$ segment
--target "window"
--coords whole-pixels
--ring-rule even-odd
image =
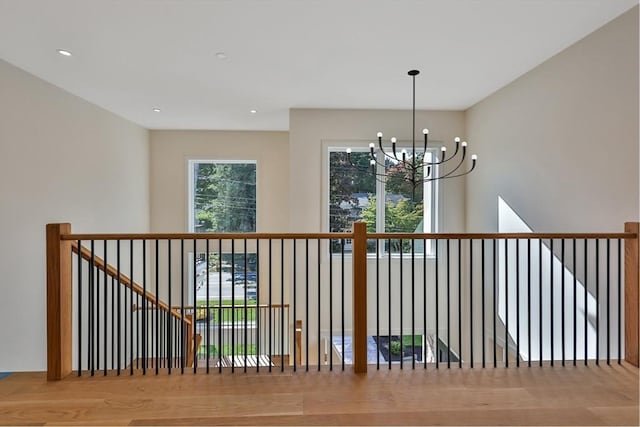
[[[329,148],[329,184],[329,232],[343,232],[351,230],[353,222],[362,221],[366,223],[368,232],[390,232],[419,233],[436,231],[436,203],[437,183],[420,183],[415,186],[406,179],[406,172],[401,163],[386,159],[385,165],[377,165],[378,179],[372,174],[369,164],[369,153],[365,148],[359,151],[354,149],[350,157],[356,167],[349,164],[344,148]],[[425,156],[421,151],[417,155],[417,161],[421,161],[426,156],[425,162],[432,162],[436,159],[434,151],[428,150]],[[341,242],[333,242],[331,252],[337,253],[342,251]],[[410,252],[410,243],[408,240],[401,251]],[[423,253],[422,244],[416,246],[416,253]],[[395,253],[400,251],[400,247],[392,247],[391,251]],[[347,241],[344,252],[350,252],[350,246]],[[375,246],[371,246],[369,251],[375,251]],[[383,153],[376,153],[379,159]]]
[[[222,161],[190,160],[189,165],[189,232],[256,232],[256,161]],[[236,245],[232,255],[227,240],[220,251],[217,243],[212,243],[209,255],[209,289],[207,289],[207,274],[206,251],[196,253],[195,271],[190,271],[192,281],[196,275],[196,299],[198,304],[205,303],[207,294],[212,299],[217,300],[222,296],[223,303],[231,304],[231,297],[233,292],[236,301],[244,299],[245,293],[248,300],[256,300],[257,262],[255,251],[249,250],[245,252],[242,246]],[[190,261],[190,269],[194,270]]]
[[[256,232],[256,161],[190,161],[191,188],[190,195],[190,232]]]

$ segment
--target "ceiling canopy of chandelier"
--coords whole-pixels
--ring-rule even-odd
[[[474,153],[471,157],[471,165],[467,170],[463,170],[467,152],[467,142],[462,140],[458,137],[454,138],[455,146],[454,153],[447,157],[447,149],[444,145],[439,150],[441,154],[433,156],[429,161],[427,155],[429,130],[425,128],[422,132],[424,137],[422,152],[416,151],[415,118],[416,111],[415,102],[415,77],[419,74],[419,70],[411,70],[407,72],[412,79],[413,86],[412,131],[412,137],[411,152],[402,147],[399,154],[397,137],[390,137],[390,147],[384,148],[383,143],[383,132],[377,132],[377,146],[373,143],[369,143],[369,167],[362,168],[352,162],[351,155],[352,150],[348,147],[347,152],[348,161],[351,166],[364,171],[368,170],[379,180],[383,180],[388,175],[387,168],[393,165],[395,175],[400,167],[404,175],[404,180],[412,184],[414,188],[419,185],[428,182],[444,179],[460,177],[471,173],[476,165],[477,157]],[[445,165],[450,166],[448,170],[444,170]]]

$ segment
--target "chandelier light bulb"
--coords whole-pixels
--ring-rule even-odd
[[[460,138],[459,137],[455,137],[454,140],[454,142],[458,143],[460,142]]]
[[[378,132],[377,135],[378,138],[382,138],[383,134],[382,132]]]
[[[351,148],[347,148],[346,151],[348,154],[351,154],[352,150]]]
[[[370,150],[371,149],[375,147],[374,143],[370,143],[369,146]]]
[[[467,147],[467,142],[465,141],[463,141],[461,145],[464,149],[465,148]]]
[[[428,133],[429,135],[429,130],[426,128],[422,130],[423,134],[427,135]]]
[[[396,137],[392,137],[390,141],[392,142],[390,143],[396,143],[397,141]]]
[[[477,156],[478,155],[474,154],[471,156],[472,161],[476,162],[475,161],[477,160]]]
[[[442,152],[446,152],[447,148],[446,150],[446,147],[443,146],[441,149]]]
[[[405,156],[407,155],[407,151],[406,149],[402,149],[401,152],[402,155]]]
[[[370,161],[370,165],[372,165],[372,166],[376,164],[374,163],[376,163],[374,159],[371,159]]]

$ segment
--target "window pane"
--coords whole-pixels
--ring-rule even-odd
[[[198,162],[193,164],[194,189],[193,198],[193,216],[194,232],[256,232],[256,163],[224,163]]]
[[[418,168],[414,179],[410,167],[406,167],[402,162],[394,162],[387,159],[385,166],[386,171],[385,226],[385,232],[401,232],[408,233],[424,231],[424,203],[423,199],[424,189],[422,168]],[[416,157],[415,161],[418,166],[421,162],[423,157],[420,152]],[[407,162],[412,162],[412,158],[407,158]]]
[[[375,197],[376,185],[375,178],[369,170],[369,152],[353,152],[350,159],[357,167],[350,166],[345,152],[329,152],[329,232],[344,232],[351,231],[353,222],[366,221],[368,231],[375,232],[376,216],[376,208]],[[332,253],[342,252],[340,241],[335,241],[332,245]],[[345,252],[351,252],[350,242],[345,243]]]

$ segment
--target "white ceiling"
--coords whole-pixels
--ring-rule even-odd
[[[465,109],[639,3],[635,0],[265,0],[205,1],[201,0],[0,0],[0,58],[72,93],[147,128],[288,130],[289,108],[336,108],[411,109],[411,80],[405,73],[413,67],[422,70],[417,79],[417,109]],[[68,59],[56,53],[57,49],[67,49],[74,54]],[[225,52],[228,59],[217,59],[216,52]],[[152,107],[158,107],[163,111],[154,114]]]

